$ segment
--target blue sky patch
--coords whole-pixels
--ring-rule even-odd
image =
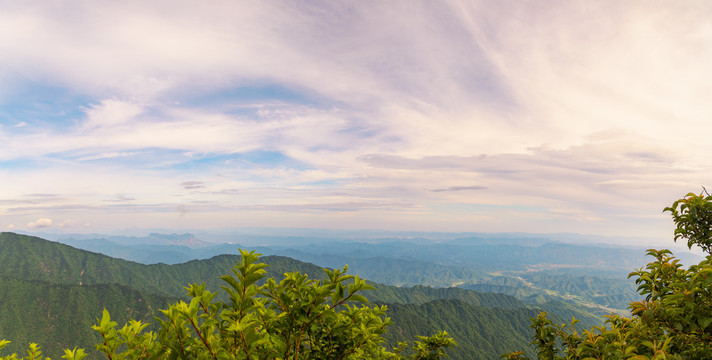
[[[0,124],[10,127],[17,127],[21,133],[23,127],[43,126],[50,130],[56,128],[63,128],[76,125],[85,116],[83,108],[93,100],[86,96],[80,95],[63,88],[50,85],[34,83],[29,83],[20,87],[9,96],[5,97],[0,105]]]

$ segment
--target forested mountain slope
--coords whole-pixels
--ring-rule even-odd
[[[501,354],[508,352],[513,348],[520,349],[529,349],[529,344],[531,340],[530,318],[536,316],[540,311],[527,308],[512,309],[492,308],[485,308],[472,305],[459,300],[452,300],[442,299],[418,305],[414,304],[389,304],[389,315],[393,322],[391,330],[385,337],[391,344],[411,338],[416,335],[432,333],[439,330],[445,330],[459,342],[457,347],[446,351],[450,359],[483,359],[494,360],[499,359]]]
[[[222,283],[218,276],[228,274],[239,259],[237,255],[226,255],[174,265],[159,264],[148,265],[117,259],[34,237],[2,232],[0,236],[0,301],[3,305],[0,311],[0,338],[11,340],[10,351],[22,351],[29,341],[41,343],[46,355],[58,358],[62,348],[80,346],[91,352],[97,339],[91,328],[104,307],[110,310],[113,318],[121,324],[129,318],[149,321],[158,314],[157,310],[185,294],[184,287],[191,283],[205,283],[213,292],[219,290]],[[404,288],[375,284],[377,289],[363,293],[372,302],[386,303],[393,310],[388,314],[394,321],[389,339],[394,342],[404,334],[427,334],[443,328],[455,336],[460,345],[451,354],[454,358],[463,359],[498,358],[500,349],[504,352],[526,347],[529,337],[528,318],[538,312],[513,297],[501,294],[486,294],[458,288],[433,288],[420,286]],[[325,275],[320,267],[281,256],[267,256],[259,259],[269,265],[267,277],[279,277],[286,272],[297,271],[308,274],[310,278],[321,278]],[[571,309],[553,315],[567,320],[572,313]],[[576,314],[588,320],[585,309]],[[492,334],[509,334],[499,338]]]
[[[100,254],[77,249],[70,246],[34,237],[5,232],[0,234],[0,274],[28,280],[36,280],[59,284],[85,285],[100,284],[120,284],[161,295],[177,297],[184,295],[186,284],[206,282],[210,291],[217,291],[223,283],[217,277],[229,273],[240,257],[236,255],[221,255],[205,260],[196,260],[174,265],[158,264],[146,265],[110,257]],[[272,257],[268,271],[269,276],[281,276],[284,272],[295,271],[306,273],[313,277],[320,277],[324,275],[320,267],[284,257]]]
[[[91,329],[105,308],[114,315],[114,320],[122,324],[131,319],[154,323],[154,317],[160,315],[159,309],[163,309],[178,299],[174,297],[168,297],[140,291],[127,286],[115,284],[79,285],[57,284],[33,280],[24,280],[0,275],[0,337],[13,341],[6,349],[9,352],[23,353],[29,343],[33,342],[41,344],[46,354],[58,359],[62,348],[85,347],[90,353],[94,353],[93,345],[100,341],[100,335]]]

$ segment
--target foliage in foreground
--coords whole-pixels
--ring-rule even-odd
[[[456,344],[444,331],[429,337],[421,337],[410,350],[404,342],[391,351],[384,348],[382,335],[391,321],[385,316],[386,306],[369,306],[366,298],[357,293],[373,288],[360,278],[345,274],[347,269],[324,270],[328,279],[317,281],[297,272],[287,274],[279,283],[270,277],[263,285],[257,285],[264,277],[266,264],[257,262],[259,254],[241,250],[242,260],[233,269],[234,276],[221,276],[228,286],[222,286],[229,296],[229,302],[214,302],[216,293],[205,290],[205,285],[190,285],[187,289],[191,299],[188,303],[181,301],[162,311],[166,318],[158,319],[161,329],[157,332],[143,332],[147,324],[133,320],[119,329],[106,310],[93,329],[101,334],[103,341],[95,347],[110,359],[306,359],[439,359],[444,356],[444,349]],[[62,358],[80,360],[86,356],[83,349],[66,350]],[[30,343],[26,359],[43,359],[38,345]],[[16,353],[0,360],[21,359]],[[10,342],[0,339],[0,350]]]
[[[576,319],[572,320],[571,324],[559,325],[552,323],[544,312],[531,321],[534,332],[532,344],[537,348],[537,359],[573,359],[577,360],[600,359],[629,359],[633,360],[658,359],[712,359],[712,196],[690,193],[664,210],[671,213],[676,224],[675,241],[680,238],[687,239],[688,248],[697,245],[709,254],[701,263],[684,268],[669,250],[648,250],[647,254],[656,259],[644,268],[630,273],[629,277],[635,277],[639,293],[645,297],[644,301],[632,302],[630,306],[632,317],[628,318],[614,315],[607,316],[603,326],[579,332],[575,329]],[[523,351],[503,355],[507,360],[529,359]]]

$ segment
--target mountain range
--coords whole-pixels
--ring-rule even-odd
[[[526,302],[536,304],[552,300],[577,303],[596,308],[592,310],[600,314],[611,312],[626,313],[629,302],[638,299],[634,282],[627,277],[631,271],[647,264],[644,246],[614,246],[609,243],[586,242],[603,239],[585,237],[574,234],[553,234],[551,238],[526,234],[481,234],[413,233],[422,237],[390,237],[380,238],[369,232],[358,232],[340,236],[334,232],[312,233],[306,230],[293,229],[297,235],[291,236],[278,232],[272,236],[261,232],[249,235],[238,235],[234,242],[251,244],[220,243],[198,240],[200,236],[189,234],[151,234],[142,237],[92,234],[57,236],[55,240],[80,248],[146,264],[164,263],[176,264],[195,259],[207,259],[218,254],[237,253],[238,247],[254,249],[264,254],[285,256],[325,267],[337,267],[348,264],[352,273],[383,284],[398,286],[426,285],[436,287],[449,287],[456,286],[488,292],[500,292],[515,296]],[[687,264],[700,262],[701,257],[689,252],[679,252],[679,258]],[[194,246],[180,245],[190,238]]]
[[[105,307],[112,313],[112,319],[122,324],[131,318],[152,323],[155,316],[160,316],[159,310],[185,296],[185,286],[191,283],[204,283],[212,291],[219,291],[221,284],[220,275],[228,274],[239,258],[235,253],[238,245],[232,245],[233,253],[175,264],[145,264],[116,258],[36,237],[4,232],[0,236],[0,306],[0,337],[13,341],[5,351],[22,353],[30,341],[40,343],[46,356],[58,358],[63,348],[81,347],[92,353],[94,344],[100,340],[91,328]],[[388,306],[393,325],[386,338],[391,346],[404,339],[413,339],[415,335],[428,335],[440,330],[448,331],[460,345],[448,352],[452,359],[497,359],[504,352],[528,348],[531,336],[528,320],[542,310],[549,312],[556,321],[567,322],[573,316],[582,319],[582,326],[600,325],[600,317],[592,311],[596,309],[554,297],[543,299],[537,303],[526,303],[515,297],[500,293],[486,293],[464,288],[424,286],[394,286],[372,282],[376,288],[364,294],[371,302]],[[435,282],[439,271],[452,278],[447,281],[466,278],[471,280],[492,277],[478,270],[404,258],[393,262],[383,258],[335,258],[330,260],[339,267],[342,260],[364,259],[361,266],[375,272],[391,272],[389,281],[407,284],[420,280]],[[320,278],[325,275],[319,266],[282,256],[264,256],[260,259],[269,265],[268,276],[278,278],[287,272],[297,271],[308,274],[312,278]],[[421,267],[425,269],[417,276],[401,276]],[[426,270],[437,272],[426,277]],[[330,252],[339,247],[329,246]],[[399,247],[389,244],[394,251]]]

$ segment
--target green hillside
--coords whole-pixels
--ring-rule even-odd
[[[446,330],[458,343],[458,347],[446,351],[451,359],[498,359],[501,354],[521,349],[528,349],[531,339],[530,318],[536,316],[540,311],[526,308],[513,309],[487,308],[472,305],[459,300],[448,300],[442,299],[418,305],[414,304],[390,304],[388,313],[393,322],[391,330],[385,338],[390,342],[404,341],[420,334],[429,334],[439,330]]]
[[[387,303],[418,304],[434,301],[434,300],[447,299],[459,300],[472,305],[491,308],[527,308],[528,306],[514,297],[508,295],[496,293],[484,293],[458,288],[435,288],[423,286],[405,287],[398,287],[376,284],[376,289],[369,292],[368,297],[373,301]]]
[[[94,346],[100,339],[99,335],[89,328],[94,324],[104,308],[115,314],[115,320],[123,324],[131,318],[145,322],[154,322],[153,317],[159,315],[158,309],[166,308],[170,303],[175,302],[178,298],[157,295],[136,290],[130,287],[116,284],[102,284],[85,286],[58,284],[0,276],[0,337],[13,341],[4,351],[9,352],[23,352],[31,341],[41,344],[46,354],[56,359],[62,348],[84,347],[93,354]]]
[[[236,255],[221,255],[205,260],[193,260],[186,263],[174,265],[158,264],[146,265],[110,257],[100,254],[77,249],[70,246],[35,237],[6,232],[0,234],[0,274],[26,280],[35,280],[58,284],[81,285],[110,284],[122,284],[139,290],[166,296],[178,297],[184,295],[186,284],[207,282],[207,288],[214,292],[221,288],[222,282],[218,277],[229,273],[240,257]],[[284,272],[297,271],[306,273],[312,277],[322,277],[324,272],[319,267],[284,257],[265,257],[264,261],[269,263],[268,275],[280,277]]]
[[[0,337],[13,341],[8,350],[19,352],[31,341],[40,343],[46,355],[58,359],[62,348],[78,346],[92,352],[98,336],[90,329],[105,307],[111,312],[113,319],[122,324],[130,318],[150,321],[158,314],[157,310],[185,294],[184,287],[191,283],[204,283],[213,291],[219,290],[222,283],[218,276],[230,273],[239,258],[235,255],[226,255],[174,265],[157,264],[147,265],[116,259],[35,237],[3,232],[0,236],[0,331]],[[372,301],[388,304],[394,324],[387,338],[393,342],[404,338],[412,339],[414,334],[429,335],[440,329],[450,332],[460,344],[452,353],[454,359],[483,359],[496,358],[500,353],[526,347],[530,338],[529,318],[539,313],[515,298],[504,294],[483,293],[459,288],[434,288],[419,286],[404,288],[375,284],[377,288],[363,294]],[[308,274],[310,278],[322,278],[324,274],[320,267],[281,256],[265,256],[260,261],[269,264],[267,277],[280,277],[283,273],[295,271]],[[588,320],[586,310],[562,307],[562,311],[552,311],[553,315],[568,320],[573,310]]]

